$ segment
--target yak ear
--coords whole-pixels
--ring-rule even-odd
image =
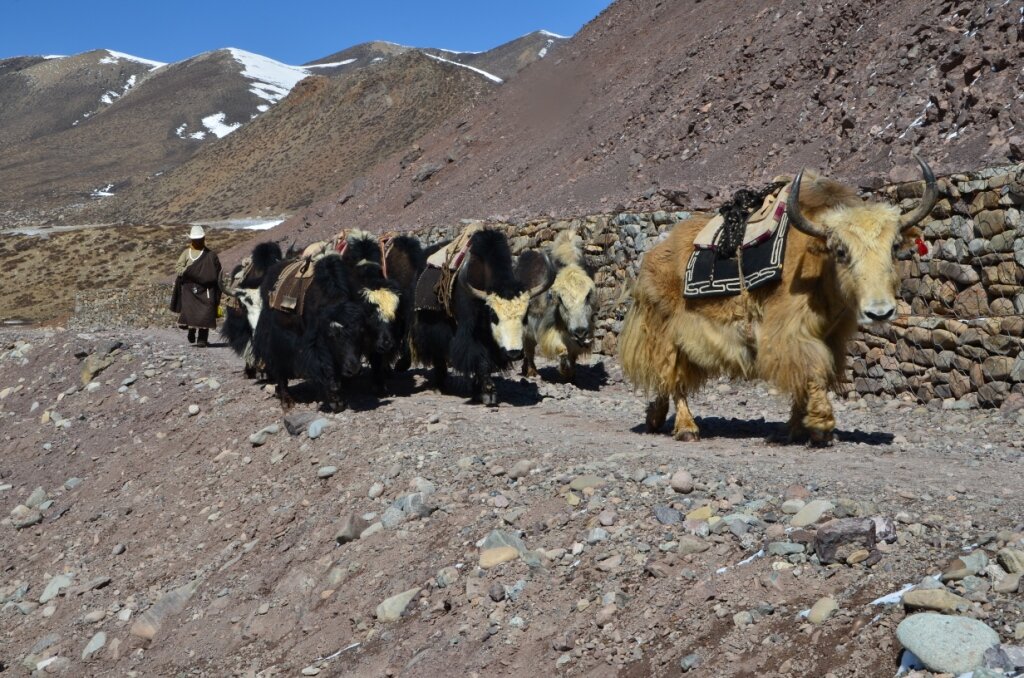
[[[554,278],[552,267],[547,257],[535,250],[528,250],[521,253],[516,261],[515,274],[517,279],[530,293],[534,297],[550,287]]]

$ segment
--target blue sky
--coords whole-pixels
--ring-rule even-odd
[[[428,46],[467,51],[482,51],[537,29],[544,29],[570,36],[608,5],[611,0],[357,0],[251,0],[247,2],[220,0],[0,0],[0,57],[36,54],[73,54],[97,48],[107,48],[170,63],[205,51],[231,46],[259,53],[286,63],[298,64],[310,61],[358,43],[377,39],[415,46]]]

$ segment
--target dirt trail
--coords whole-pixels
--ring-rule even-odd
[[[509,377],[499,383],[502,406],[490,410],[426,390],[419,370],[394,380],[396,394],[378,402],[358,394],[352,410],[330,416],[319,438],[279,431],[255,447],[249,436],[283,419],[275,398],[241,376],[240,363],[226,348],[192,349],[178,331],[153,330],[104,335],[36,330],[0,332],[0,502],[5,517],[39,487],[46,493],[39,524],[15,530],[11,516],[0,525],[0,662],[20,676],[40,664],[68,675],[334,676],[351,675],[675,675],[695,661],[691,675],[894,675],[900,656],[893,629],[905,614],[901,606],[872,606],[870,601],[939,571],[965,547],[981,544],[991,553],[1022,538],[1021,431],[1014,412],[935,410],[905,402],[838,402],[839,441],[829,450],[767,445],[762,441],[787,419],[788,405],[762,385],[717,384],[692,402],[705,439],[695,445],[640,433],[644,403],[624,384],[614,360],[597,360],[582,370],[580,387]],[[753,557],[774,541],[795,546],[814,535],[791,527],[784,500],[801,497],[834,503],[827,516],[881,515],[896,519],[898,542],[881,546],[877,563],[823,566],[804,552]],[[1021,594],[962,590],[948,586],[972,600],[969,614],[982,619],[1011,644],[1022,617]],[[820,626],[797,615],[828,593],[840,609]],[[377,606],[394,595],[419,588],[396,622]],[[83,387],[79,355],[111,364]],[[477,567],[497,546],[512,546],[513,560],[483,570]],[[671,474],[688,469],[694,488],[680,493],[668,486]],[[71,580],[54,598],[39,602],[58,574]],[[337,534],[379,524],[354,542],[338,544]],[[103,632],[102,647],[83,661],[83,652]],[[684,517],[706,505],[717,518]],[[293,411],[316,413],[309,403]]]

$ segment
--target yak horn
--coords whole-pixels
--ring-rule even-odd
[[[914,153],[914,158],[918,163],[921,169],[925,183],[924,193],[920,202],[914,210],[900,217],[899,224],[900,230],[904,231],[914,226],[930,214],[938,199],[938,191],[935,177],[930,167],[918,154]]]
[[[546,280],[541,283],[533,287],[529,288],[528,292],[530,297],[531,298],[535,297],[547,290],[550,286]]]
[[[464,282],[465,286],[471,293],[475,297],[479,299],[484,300],[488,297],[487,293],[480,290],[476,288],[472,285],[467,282]]]
[[[803,173],[802,169],[792,183],[786,209],[791,223],[798,230],[810,236],[822,239],[826,239],[827,235],[824,230],[806,218],[802,213],[799,204],[799,190]]]

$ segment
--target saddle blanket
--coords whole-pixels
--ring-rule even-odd
[[[722,237],[723,217],[718,215],[707,223],[694,241],[694,248],[686,267],[683,294],[686,298],[720,297],[739,295],[743,289],[754,289],[781,278],[788,225],[786,207],[789,191],[788,185],[777,194],[768,196],[762,205],[748,220],[739,259],[731,253],[719,252],[717,245]]]
[[[301,314],[305,294],[312,281],[315,262],[312,258],[301,258],[285,266],[269,296],[270,307],[279,311]]]

